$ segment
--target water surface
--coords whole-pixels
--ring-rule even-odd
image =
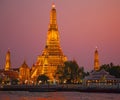
[[[0,91],[0,100],[120,100],[120,94],[106,93],[90,93],[74,92],[34,92],[18,91]]]

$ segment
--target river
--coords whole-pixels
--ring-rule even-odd
[[[74,92],[34,92],[18,91],[0,91],[0,100],[120,100],[120,94],[106,93],[90,93]]]

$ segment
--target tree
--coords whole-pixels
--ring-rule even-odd
[[[114,66],[110,68],[109,71],[110,74],[116,76],[114,77],[120,78],[120,66]]]
[[[80,69],[76,61],[72,60],[74,61],[66,61],[64,64],[64,66],[58,67],[57,73],[55,74],[58,74],[60,82],[63,83],[65,80],[66,82],[67,83],[78,83],[83,79],[85,75],[84,69],[82,66]]]
[[[103,69],[108,72],[110,73],[108,74],[115,76],[116,78],[120,78],[120,66],[119,65],[115,65],[112,63],[108,64],[105,64],[100,67],[100,70]]]
[[[55,76],[59,81],[59,83],[64,83],[65,76],[63,75],[64,71],[64,67],[62,66],[58,66],[57,69]]]
[[[41,75],[39,75],[37,79],[37,84],[40,80],[43,84],[47,83],[48,79],[49,81],[49,77],[43,74]]]

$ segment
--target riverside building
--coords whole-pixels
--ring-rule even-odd
[[[100,70],[99,59],[98,51],[96,47],[96,49],[94,55],[94,69],[90,74],[89,76],[85,77],[84,82],[86,85],[91,86],[95,86],[93,85],[98,86],[106,85],[104,86],[108,85],[106,86],[111,85],[115,85],[120,83],[120,79],[115,77],[115,76],[110,75],[110,74],[103,69]]]

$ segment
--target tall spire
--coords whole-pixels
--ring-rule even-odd
[[[8,69],[9,71],[11,66],[10,55],[10,51],[9,48],[6,54],[6,58],[5,67],[6,72]]]
[[[100,69],[99,60],[99,56],[97,48],[97,46],[95,51],[94,58],[94,70],[96,71]]]
[[[63,66],[65,61],[67,61],[67,57],[64,55],[60,46],[60,41],[58,28],[57,23],[56,11],[55,4],[52,4],[50,12],[50,19],[47,35],[47,39],[45,47],[41,55],[39,56],[38,56],[36,64],[36,67],[32,74],[33,79],[35,77],[36,79],[39,75],[43,74],[47,75],[50,79],[51,80],[53,81],[56,75],[56,73],[58,66]]]

